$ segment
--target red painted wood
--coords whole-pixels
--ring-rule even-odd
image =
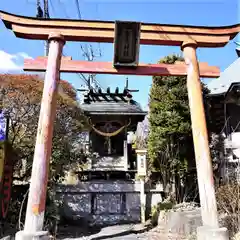
[[[176,63],[178,64],[141,64],[135,69],[124,68],[118,69],[114,69],[112,62],[100,62],[78,61],[68,60],[68,58],[64,58],[61,62],[60,72],[75,73],[79,73],[102,74],[129,75],[134,75],[157,76],[167,76],[171,75],[176,76],[187,76],[187,69],[186,64],[182,63],[182,64]],[[31,59],[25,59],[24,64],[24,71],[45,71],[47,64],[47,59],[42,57],[41,58]],[[207,63],[200,63],[200,77],[215,78],[220,77],[220,68],[213,66],[208,66]]]
[[[16,37],[28,39],[47,40],[49,34],[54,32],[63,35],[66,41],[98,42],[114,43],[114,32],[115,26],[114,22],[104,21],[77,21],[54,19],[43,21],[37,19],[14,15],[0,11],[0,17],[6,26],[13,31]],[[142,23],[140,43],[143,44],[177,46],[181,46],[183,42],[193,39],[197,42],[199,47],[223,47],[239,33],[239,25],[222,27],[208,27],[180,25],[167,25],[147,23]]]
[[[30,187],[28,196],[28,200],[24,230],[26,232],[35,232],[41,230],[43,226],[48,178],[49,167],[49,163],[51,155],[52,145],[52,140],[54,120],[56,112],[57,96],[57,90],[60,77],[59,74],[60,62],[64,41],[63,37],[57,34],[53,34],[49,36],[50,44],[47,68],[45,76],[44,87],[42,96],[41,107],[39,118],[33,162]]]
[[[186,63],[188,67],[187,85],[189,104],[191,118],[192,130],[197,174],[198,178],[198,186],[200,199],[201,209],[201,214],[202,218],[203,226],[208,226],[216,229],[219,227],[218,222],[218,216],[214,185],[213,177],[213,173],[212,162],[209,145],[209,140],[205,112],[203,99],[202,92],[202,88],[199,76],[199,70],[197,57],[196,52],[197,43],[191,40],[183,44],[182,49],[183,49],[184,57]]]

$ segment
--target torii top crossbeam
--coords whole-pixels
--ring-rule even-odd
[[[54,32],[63,35],[66,41],[79,41],[112,43],[114,40],[114,21],[93,21],[57,19],[41,19],[41,20],[34,18],[15,15],[0,11],[0,16],[7,28],[12,29],[17,37],[28,39],[47,40],[50,33]],[[233,39],[240,30],[240,25],[225,26],[219,27],[188,26],[186,25],[173,25],[146,23],[141,23],[141,35],[140,44],[177,46],[181,46],[183,42],[193,40],[198,43],[198,47],[223,47],[232,39]]]

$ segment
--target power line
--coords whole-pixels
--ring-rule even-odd
[[[75,3],[77,8],[78,18],[81,19],[82,19],[80,8],[79,1],[77,0],[75,0]]]
[[[51,8],[52,8],[53,15],[57,15],[56,14],[52,1],[53,0],[49,0]]]
[[[81,73],[76,73],[76,74],[80,79],[81,80],[87,85],[88,85],[88,82],[85,76]],[[64,56],[66,56],[64,52],[64,50],[62,54]]]
[[[80,79],[82,81],[86,84],[88,83],[86,80],[85,76],[82,74],[76,74]],[[55,9],[53,4],[52,1],[53,0],[50,0],[50,5],[52,9],[53,13],[55,13]],[[62,54],[63,56],[67,56],[66,55],[64,52],[64,50]],[[62,3],[59,1],[61,0],[58,1],[61,6],[62,6]],[[66,11],[64,11],[65,13],[65,15],[67,15]]]
[[[81,48],[83,51],[83,57],[84,55],[87,59],[88,58],[87,60],[92,61],[93,61],[94,56],[95,58],[92,47],[88,48],[85,50],[88,52],[85,52],[82,45],[81,44]],[[104,89],[96,78],[95,76],[97,75],[90,75],[90,78],[89,76],[88,81],[92,81],[92,83],[95,82],[101,89]],[[78,17],[81,21],[82,17],[82,16],[79,3],[79,0],[75,0],[76,10],[77,8]],[[99,46],[99,56],[101,56],[101,52],[100,43]],[[88,87],[89,85],[90,87],[91,83],[88,83]],[[92,57],[92,59],[89,59],[89,57],[89,56]],[[89,55],[89,51],[90,51],[90,55]]]
[[[104,89],[104,87],[99,83],[95,77],[95,75],[89,75],[87,78],[84,74],[80,73],[76,73],[79,78],[88,86],[88,89],[91,85],[91,82],[96,84],[96,85],[102,89]],[[92,61],[95,56],[94,56],[93,52],[92,47],[86,49],[87,52],[85,52],[82,45],[80,45],[83,52],[83,56],[88,58],[87,60]],[[77,9],[78,17],[81,21],[82,17],[82,16],[80,8],[79,1],[77,0],[75,0],[76,7]],[[67,12],[66,13],[66,8],[64,7],[64,3],[59,0],[58,1],[58,2],[61,8],[64,13],[64,15],[68,18],[69,18]],[[53,11],[54,13],[55,11],[54,6],[51,0],[48,1],[50,1],[50,5]],[[99,47],[99,56],[101,56],[101,50]],[[88,59],[91,54],[92,58],[93,59]],[[64,53],[63,51],[63,56],[67,56]],[[90,55],[89,55],[89,51],[90,51]]]
[[[65,6],[64,8],[64,3],[59,0],[58,1],[58,2],[60,6],[60,8],[61,8],[63,12],[66,17],[66,18],[70,18],[68,14],[67,13]]]
[[[84,50],[82,45],[80,45],[83,52],[83,56],[86,57],[88,61],[93,61],[94,57],[95,57],[93,51],[92,47],[90,45],[90,49],[89,47],[86,48],[85,46],[85,50]],[[91,75],[91,73],[87,79],[83,74],[80,76],[84,77],[87,82],[88,87],[90,87],[92,83],[94,83],[99,87],[102,89],[104,89],[99,82],[95,77],[95,75]],[[75,0],[76,9],[77,9],[78,18],[81,20],[82,18],[82,16],[80,8],[79,1],[77,0]],[[101,57],[101,50],[99,50],[100,54]],[[90,50],[90,54],[89,52]]]

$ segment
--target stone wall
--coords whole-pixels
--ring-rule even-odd
[[[90,223],[95,224],[113,224],[125,222],[140,222],[140,181],[106,181],[102,180],[98,181],[95,180],[90,182],[81,182],[75,185],[59,185],[57,189],[57,197],[63,201],[62,213],[65,218],[73,220],[77,220],[84,219]],[[155,205],[162,200],[161,191],[151,190],[146,185],[146,208],[147,212],[151,211],[151,207]]]
[[[161,211],[158,220],[158,227],[160,231],[166,234],[171,234],[174,236],[180,236],[184,237],[195,236],[197,231],[198,227],[202,226],[201,212],[199,207],[194,210],[190,210],[176,211],[171,210],[169,211]]]

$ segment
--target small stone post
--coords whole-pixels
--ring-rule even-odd
[[[146,219],[145,220],[146,212],[146,203],[145,186],[145,179],[147,172],[147,163],[146,158],[147,150],[143,149],[145,150],[136,150],[137,156],[137,165],[138,175],[140,179],[140,194],[141,212],[141,222],[144,223],[145,223]]]
[[[127,140],[124,140],[123,146],[124,150],[124,170],[127,171],[128,171],[128,145]]]
[[[141,176],[140,179],[140,195],[141,211],[141,223],[145,223],[146,219],[145,220],[146,212],[146,202],[145,187],[145,177]]]

